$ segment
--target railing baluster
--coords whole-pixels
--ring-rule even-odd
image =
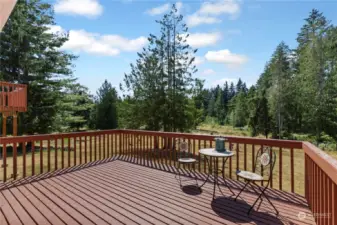
[[[71,138],[69,136],[68,139],[68,167],[72,166],[71,165],[71,144],[70,146],[71,142]]]
[[[332,223],[333,225],[336,224],[337,224],[337,184],[334,184],[332,181],[332,205],[331,209]]]
[[[247,147],[245,143],[244,145],[244,168],[245,172],[247,169]]]
[[[231,180],[232,177],[232,157],[229,157],[229,176]],[[233,151],[235,150],[233,149],[232,149],[231,145],[232,147],[232,143],[230,142],[229,141],[230,150]]]
[[[79,152],[80,164],[82,164],[82,136],[79,136],[79,145],[80,143],[79,148]]]
[[[62,135],[61,144],[61,159],[62,157],[61,166],[63,170],[64,167],[64,138]]]
[[[40,150],[39,149],[40,152],[40,174],[44,173],[43,172],[43,140],[40,140],[40,146],[39,144]]]
[[[55,151],[54,149],[55,153],[54,152],[55,156],[55,165],[54,170],[57,170],[58,168],[58,155],[57,151],[58,147],[58,140],[56,137],[54,140],[54,145]]]
[[[205,158],[204,157],[203,163],[204,161],[204,173],[206,173],[206,168],[207,166]],[[204,140],[204,148],[208,148],[206,146],[206,140]]]
[[[291,192],[294,193],[294,150],[292,147],[290,151],[291,168]]]
[[[253,143],[252,148],[252,171],[255,172],[255,146]]]
[[[32,147],[31,151],[32,157],[32,176],[36,175],[35,174],[35,141],[30,142],[32,143],[31,149]]]
[[[13,144],[13,179],[16,180],[17,176],[17,144],[15,141]]]
[[[145,141],[145,137],[143,134],[142,139],[142,141],[143,145],[142,143],[143,149],[142,147],[143,155],[143,165],[146,165],[146,157],[145,156],[146,152]]]
[[[23,158],[23,178],[27,177],[26,176],[26,142],[23,142],[22,144]]]
[[[119,152],[120,156],[123,156],[122,145],[123,139],[122,141],[123,135],[123,133],[120,133],[119,136],[119,146],[118,144]]]
[[[50,172],[51,168],[51,164],[50,163],[51,159],[50,146],[50,140],[49,137],[47,143],[48,141],[47,145],[48,157],[48,172]]]
[[[239,163],[240,159],[239,154],[239,143],[236,143],[236,156],[237,154],[236,161],[236,170],[237,172],[240,168],[240,164]],[[236,179],[238,180],[239,179],[238,175],[236,175]]]
[[[260,164],[261,174],[262,178],[264,175],[264,168],[260,162],[259,164]],[[264,153],[263,149],[264,151],[264,145],[261,145],[261,149]],[[261,180],[261,186],[265,185],[264,184],[263,180],[262,182]]]
[[[201,172],[201,156],[199,152],[199,151],[201,148],[201,142],[199,138],[198,140],[198,152],[197,150],[198,156],[198,172]]]
[[[270,187],[273,188],[273,169],[270,165],[270,172],[269,170],[270,176]],[[272,159],[273,155],[272,157],[272,152],[271,150],[270,152],[270,159]],[[272,150],[272,146],[270,146],[271,149]]]
[[[85,151],[85,163],[89,162],[87,160],[87,152],[88,154],[87,147],[87,135],[85,135],[84,140],[85,138],[84,142],[85,140],[85,147],[84,145]]]
[[[74,145],[74,166],[78,165],[77,164],[77,138],[76,135],[73,139]]]
[[[103,134],[103,159],[105,159],[105,154],[106,150],[105,145],[105,134]]]
[[[106,134],[107,142],[107,158],[110,158],[111,157],[110,150],[110,143],[109,134]]]
[[[147,165],[149,166],[153,165],[152,164],[153,159],[151,154],[152,152],[151,138],[153,138],[149,135],[146,136],[147,141],[146,139],[146,144],[147,160],[148,161]]]
[[[195,150],[196,147],[196,143],[195,145],[196,141],[195,139],[192,139],[193,147],[193,158],[196,159],[196,148]],[[197,169],[195,168],[195,164],[193,164],[193,170]]]
[[[159,147],[160,145],[160,151],[161,155],[160,159],[161,157],[161,164],[165,163],[164,162],[164,142],[163,144],[164,140],[163,142],[164,138],[161,136],[160,137],[159,139],[160,143]]]
[[[99,138],[99,160],[103,159],[102,158],[102,136],[100,133]],[[123,142],[124,144],[124,141]]]
[[[279,189],[282,190],[282,147],[280,147],[279,150]]]
[[[111,150],[110,148],[111,153],[111,157],[114,157],[114,152],[113,139],[114,135],[113,132],[110,136],[110,146]]]
[[[95,135],[94,138],[94,160],[97,161],[97,135]]]
[[[213,159],[212,157],[209,157],[210,164],[209,165],[210,167],[209,170],[210,168],[213,169],[213,161],[212,163]],[[209,144],[210,142],[210,148],[212,148],[212,142],[210,139]]]
[[[191,147],[191,141],[189,137],[188,140],[188,157],[190,157],[191,153],[191,149],[192,145]],[[192,165],[188,164],[188,169],[191,170],[191,166]]]
[[[5,144],[3,144],[3,155],[2,153],[3,161],[3,181],[6,182],[7,180],[7,145]]]

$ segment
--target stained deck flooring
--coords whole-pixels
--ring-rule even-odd
[[[176,169],[151,164],[152,168],[135,164],[129,159],[122,160],[112,160],[94,165],[74,168],[70,171],[62,171],[57,174],[49,174],[32,179],[20,181],[11,187],[7,187],[0,192],[0,224],[7,224],[127,224],[243,224],[314,224],[314,221],[303,197],[274,190],[268,192],[272,201],[280,212],[279,216],[275,215],[272,208],[267,201],[263,201],[258,211],[253,211],[251,215],[247,217],[247,211],[256,198],[255,194],[248,192],[242,194],[243,199],[236,202],[230,197],[230,193],[226,187],[222,188],[224,196],[217,190],[216,199],[212,200],[213,187],[211,183],[207,183],[202,189],[201,193],[191,185],[195,182],[184,177],[184,188],[180,189],[178,180],[172,172]],[[237,194],[242,183],[231,181],[234,192]],[[297,217],[300,212],[305,215],[305,219]],[[204,174],[192,174],[202,179]]]

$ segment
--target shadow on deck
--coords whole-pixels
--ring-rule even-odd
[[[313,218],[304,198],[301,196],[276,190],[271,190],[267,193],[280,212],[279,216],[275,215],[271,206],[264,200],[258,211],[253,211],[249,217],[247,211],[257,196],[249,191],[243,193],[242,200],[236,202],[230,197],[230,193],[226,187],[222,188],[224,196],[217,190],[216,200],[212,200],[213,186],[209,182],[203,187],[201,192],[192,186],[194,182],[188,178],[196,176],[201,180],[206,178],[205,174],[183,170],[186,176],[183,189],[180,189],[179,184],[175,177],[176,168],[149,161],[137,162],[137,158],[125,157],[118,157],[40,175],[1,185],[0,202],[1,206],[0,215],[1,224],[238,224],[314,224]],[[230,184],[236,194],[243,183],[238,181],[230,181]],[[303,217],[297,217],[300,212]]]

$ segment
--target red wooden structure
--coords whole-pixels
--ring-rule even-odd
[[[26,112],[27,110],[27,85],[21,84],[17,84],[5,82],[0,81],[0,112],[2,115],[2,135],[6,137],[6,133],[7,117],[12,116],[13,116],[13,135],[16,136],[17,134],[17,113],[22,112]]]

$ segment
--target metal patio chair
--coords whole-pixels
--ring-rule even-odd
[[[277,215],[280,214],[276,208],[265,193],[269,186],[272,178],[272,175],[276,160],[276,153],[269,147],[261,148],[257,153],[255,160],[254,168],[254,172],[247,171],[243,171],[237,170],[237,174],[239,178],[243,178],[246,183],[239,193],[235,198],[235,202],[244,189],[249,185],[250,185],[254,192],[258,194],[258,198],[256,199],[254,203],[249,210],[248,215],[260,199],[260,206],[263,200],[262,196],[267,200],[274,209]],[[259,186],[254,182],[267,182],[266,186]]]
[[[187,142],[186,141],[182,141],[179,139],[175,141],[178,142],[178,148],[176,148],[177,154],[177,156],[178,168],[177,168],[180,186],[182,189],[182,183],[180,170],[180,166],[183,165],[191,165],[195,166],[195,165],[197,161],[188,151],[189,147]],[[194,184],[198,187],[197,177],[195,177],[196,184]],[[177,177],[177,174],[176,175]]]

